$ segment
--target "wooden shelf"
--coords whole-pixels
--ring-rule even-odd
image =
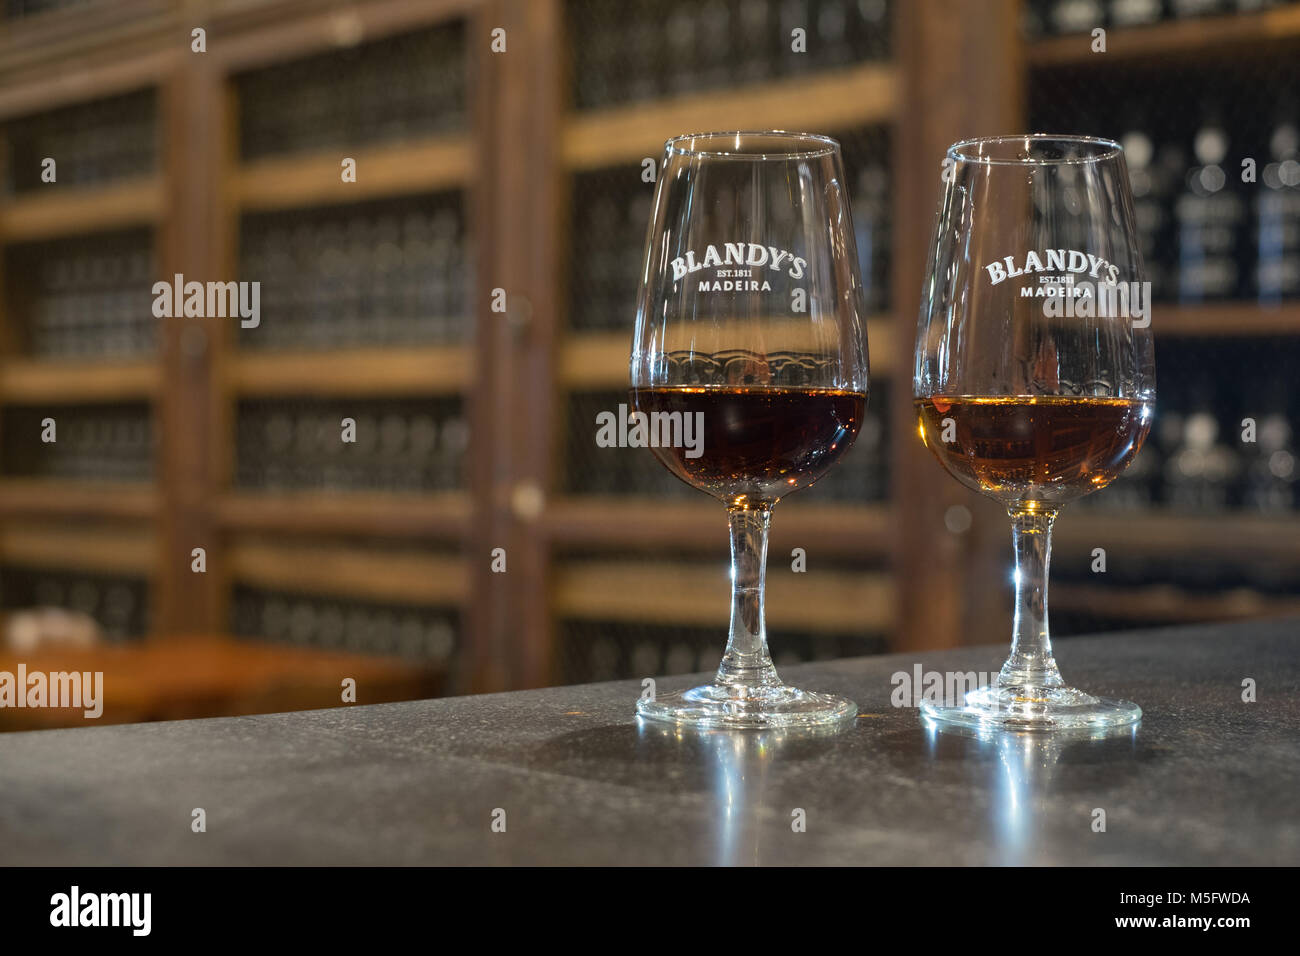
[[[464,390],[473,379],[474,354],[469,346],[369,348],[336,351],[283,353],[246,351],[236,354],[228,368],[228,384],[236,394],[254,396],[389,396],[454,394]]]
[[[701,495],[699,501],[661,501],[647,498],[602,496],[560,498],[549,505],[542,520],[546,536],[555,544],[581,547],[671,549],[726,552],[727,544],[726,517],[722,504]],[[812,501],[800,502],[793,498],[779,505],[772,521],[772,554],[787,545],[829,555],[878,557],[888,554],[891,544],[892,514],[886,505],[830,504]]]
[[[595,620],[641,621],[665,624],[725,627],[729,605],[727,568],[723,564],[707,565],[658,562],[602,562],[558,563],[555,573],[554,609],[562,617]],[[765,608],[769,627],[791,630],[839,633],[877,633],[890,630],[894,623],[894,590],[891,578],[886,574],[822,571],[798,574],[773,570],[768,573]]]
[[[446,492],[427,495],[369,493],[270,493],[234,492],[221,497],[216,508],[218,520],[226,529],[237,530],[423,538],[430,537],[445,539],[460,538],[467,531],[470,512],[469,496],[461,492]]]
[[[557,375],[562,388],[576,390],[621,389],[629,385],[629,361],[632,333],[630,324],[626,331],[577,333],[567,339],[560,350]],[[867,332],[872,376],[887,376],[892,373],[896,355],[894,322],[888,316],[869,319]]]
[[[1152,327],[1157,338],[1176,337],[1284,336],[1289,335],[1300,335],[1300,303],[1288,303],[1278,306],[1270,306],[1247,302],[1226,302],[1187,307],[1155,305],[1152,312]]]
[[[1095,64],[1102,67],[1118,60],[1170,60],[1191,54],[1234,53],[1255,57],[1270,44],[1300,40],[1300,6],[1289,5],[1259,12],[1164,22],[1142,27],[1109,30],[1107,34],[1107,51],[1103,54],[1092,52],[1090,32],[1047,38],[1027,45],[1025,62],[1031,67]]]
[[[33,515],[107,517],[130,519],[149,519],[155,515],[158,505],[158,494],[152,483],[102,482],[39,478],[2,478],[0,482],[0,517],[29,517]]]
[[[474,153],[468,136],[451,136],[395,145],[354,149],[345,146],[317,153],[288,155],[249,162],[235,171],[229,184],[229,201],[246,211],[254,211],[336,204],[459,187],[471,182],[475,166]],[[357,162],[357,182],[341,182],[341,159],[351,157]]]
[[[1198,621],[1300,615],[1300,598],[1264,594],[1247,587],[1206,594],[1167,585],[1139,587],[1112,587],[1071,582],[1052,585],[1050,599],[1052,610],[1098,614],[1146,623]]]
[[[1300,517],[1289,515],[1266,515],[1232,512],[1215,515],[1203,515],[1156,511],[1108,514],[1103,512],[1071,510],[1066,508],[1055,526],[1053,541],[1058,552],[1086,553],[1097,546],[1127,554],[1172,556],[1196,550],[1222,558],[1269,559],[1300,564]]]
[[[7,403],[65,403],[147,400],[157,395],[161,380],[160,368],[156,362],[147,360],[116,362],[101,362],[13,359],[0,362],[0,401]]]
[[[101,186],[63,186],[52,184],[11,199],[0,205],[0,241],[7,243],[40,240],[134,226],[152,225],[160,219],[163,206],[163,188],[160,180],[152,177]]]
[[[562,133],[561,152],[564,164],[573,169],[599,168],[649,157],[660,160],[666,139],[687,132],[777,128],[839,130],[894,118],[898,96],[898,78],[893,65],[870,63],[838,71],[729,90],[712,90],[660,101],[635,103],[571,115]]]
[[[436,554],[378,549],[323,546],[314,543],[294,544],[238,540],[230,544],[226,552],[232,578],[241,582],[268,588],[378,601],[426,605],[460,604],[468,592],[468,574],[463,559]]]
[[[124,574],[147,577],[153,574],[157,556],[156,541],[148,526],[119,526],[40,523],[16,519],[0,527],[0,558],[4,563],[32,567],[114,574]]]

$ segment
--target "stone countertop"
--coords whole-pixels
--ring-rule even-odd
[[[845,695],[859,702],[860,716],[839,734],[682,733],[639,724],[632,711],[640,683],[631,681],[307,712],[0,734],[0,863],[80,865],[259,864],[1093,864],[1300,864],[1300,622],[1258,621],[1057,640],[1056,652],[1067,681],[1095,693],[1134,699],[1146,712],[1138,730],[1097,741],[1011,734],[985,739],[927,730],[914,709],[891,706],[895,672],[997,670],[1005,646],[834,661],[784,669],[791,684]],[[1245,678],[1257,682],[1257,703],[1241,701]],[[202,807],[207,832],[191,832],[192,811]],[[692,684],[681,677],[660,680],[661,692]],[[1097,809],[1105,811],[1105,832],[1094,832]]]

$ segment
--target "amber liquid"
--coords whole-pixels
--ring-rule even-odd
[[[1152,415],[1150,403],[1133,399],[1056,397],[935,397],[917,400],[921,439],[951,474],[967,486],[1007,503],[1054,506],[1108,485],[1129,465],[1147,435]]]
[[[677,412],[685,416],[702,413],[703,452],[697,457],[687,457],[688,448],[653,448],[655,455],[682,481],[733,504],[772,502],[793,491],[811,485],[849,449],[859,432],[867,402],[866,393],[829,388],[703,387],[680,386],[633,389],[630,398],[637,412]]]

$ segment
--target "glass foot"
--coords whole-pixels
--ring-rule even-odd
[[[1142,718],[1141,708],[1129,701],[1096,697],[1069,687],[1038,687],[997,684],[969,692],[959,706],[923,701],[919,707],[924,718],[938,723],[980,729],[1032,730],[1045,731],[1112,728],[1134,724]]]
[[[857,714],[857,705],[852,701],[831,695],[808,692],[784,685],[753,687],[711,684],[638,701],[637,712],[643,718],[701,727],[740,729],[822,726],[852,719]]]

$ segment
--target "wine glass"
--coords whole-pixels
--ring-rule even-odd
[[[1065,685],[1053,656],[1049,634],[1047,588],[1052,524],[1062,504],[1110,484],[1135,457],[1151,425],[1155,395],[1149,294],[1137,241],[1128,176],[1121,147],[1113,141],[1077,136],[1019,135],[964,141],[950,147],[942,169],[945,185],[921,304],[914,373],[914,394],[922,440],[949,473],[963,484],[1004,504],[1012,521],[1015,604],[1011,654],[991,686],[967,693],[963,701],[922,704],[923,715],[940,723],[1025,729],[1106,728],[1135,723],[1142,711],[1132,702],[1099,698]]]
[[[857,707],[849,700],[788,687],[780,679],[769,655],[764,618],[764,575],[771,510],[779,499],[816,481],[848,450],[862,425],[868,388],[865,306],[839,144],[825,136],[772,131],[690,134],[667,141],[647,238],[630,366],[632,414],[644,416],[654,453],[676,477],[726,503],[730,527],[732,599],[728,645],[712,684],[640,700],[637,711],[642,717],[706,727],[755,728],[822,725],[853,717]]]

